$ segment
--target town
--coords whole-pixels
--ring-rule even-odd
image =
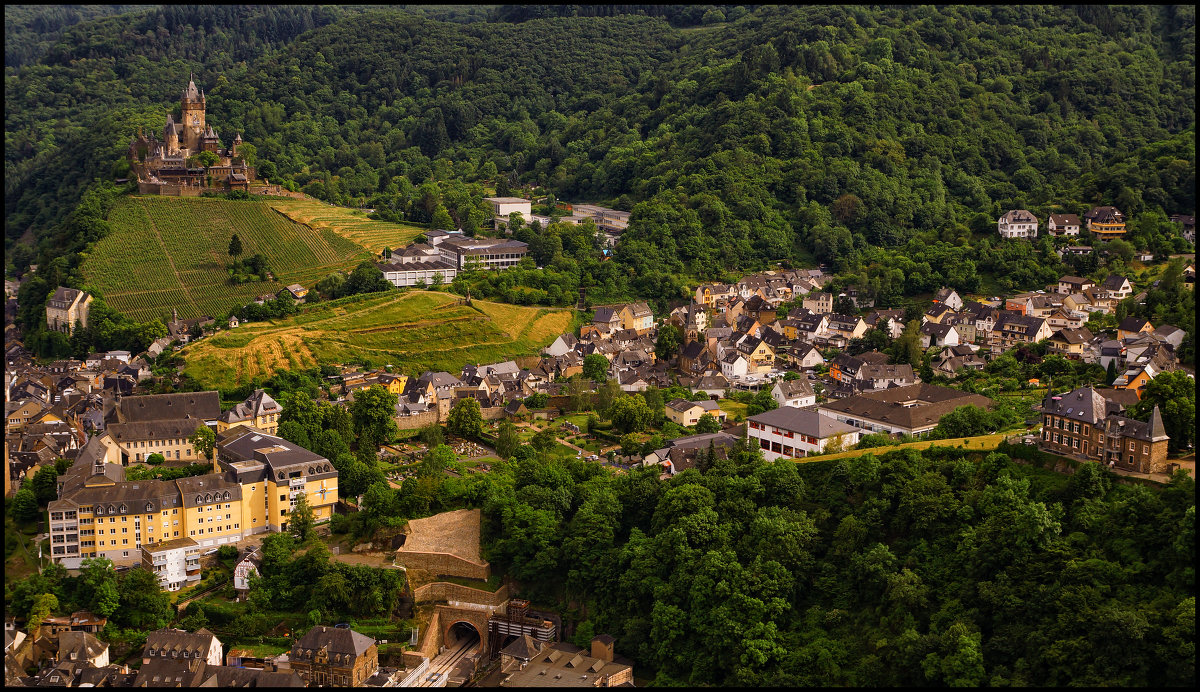
[[[1194,686],[1195,305],[1194,10],[1151,6],[417,6],[6,6],[7,158],[4,351],[5,686],[14,687]]]

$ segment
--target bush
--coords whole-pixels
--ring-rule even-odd
[[[225,560],[235,559],[238,554],[238,550],[236,546],[231,544],[227,544],[219,547],[217,553],[218,559]]]
[[[158,453],[154,453],[147,456],[146,463],[150,465],[155,466],[159,465],[165,462],[165,458],[162,454]]]

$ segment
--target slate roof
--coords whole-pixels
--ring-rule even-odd
[[[316,651],[326,647],[330,654],[342,654],[356,657],[364,655],[375,642],[373,638],[346,628],[337,628],[317,625],[313,627],[293,645],[293,651],[301,650],[311,650]]]
[[[841,434],[855,432],[859,429],[827,416],[823,416],[815,410],[790,407],[780,407],[769,411],[751,416],[747,420],[793,432],[807,435],[822,439]]]
[[[190,417],[206,421],[217,419],[221,412],[218,391],[205,391],[123,397],[117,404],[112,414],[106,418],[106,422],[130,423],[161,420],[173,420]]]
[[[796,379],[798,380],[776,382],[776,386],[780,388],[781,394],[788,399],[806,396],[814,396],[814,391],[810,383],[804,379]]]
[[[933,425],[945,414],[960,406],[971,404],[981,407],[990,407],[994,402],[987,397],[925,383],[920,383],[866,393],[821,405],[820,410],[828,410],[908,429],[917,429]],[[907,405],[914,401],[916,405]]]
[[[1048,395],[1043,401],[1041,409],[1043,413],[1064,417],[1073,421],[1078,421],[1094,425],[1103,420],[1108,413],[1108,404],[1105,397],[1098,392],[1095,388],[1088,386],[1078,388],[1067,393],[1059,395]]]

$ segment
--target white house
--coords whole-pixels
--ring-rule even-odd
[[[998,221],[998,230],[1001,238],[1036,238],[1038,229],[1038,220],[1031,212],[1023,209],[1007,211]]]
[[[1050,235],[1057,236],[1078,236],[1080,231],[1081,222],[1078,216],[1074,214],[1050,214],[1047,225],[1047,231]]]
[[[747,373],[749,364],[746,358],[741,354],[736,351],[731,351],[724,356],[721,360],[721,364],[722,374],[729,380],[743,376]]]
[[[142,566],[156,575],[162,589],[169,591],[174,591],[201,580],[199,561],[200,546],[194,539],[185,537],[142,546]]]
[[[242,600],[248,593],[250,587],[249,582],[251,577],[260,575],[258,568],[261,563],[261,555],[257,548],[253,548],[243,555],[235,567],[233,577],[234,587],[238,594],[238,599]]]
[[[574,350],[578,340],[572,333],[564,333],[559,336],[549,345],[542,350],[542,354],[556,358]]]
[[[816,397],[812,387],[807,380],[801,379],[790,381],[777,381],[770,391],[772,398],[782,407],[800,408],[815,405]]]
[[[801,458],[813,453],[823,452],[831,444],[839,443],[842,449],[848,449],[859,442],[859,429],[820,414],[816,410],[782,407],[750,417],[747,421],[747,440],[754,440],[762,451],[765,459],[772,460],[783,458]]]

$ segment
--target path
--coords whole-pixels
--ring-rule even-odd
[[[161,235],[147,205],[144,199],[139,198],[139,202],[143,208],[154,232],[165,255],[173,273],[181,289],[188,301],[197,312],[197,314],[203,314],[200,310],[198,306],[194,301],[174,264],[171,254],[166,247]]]

